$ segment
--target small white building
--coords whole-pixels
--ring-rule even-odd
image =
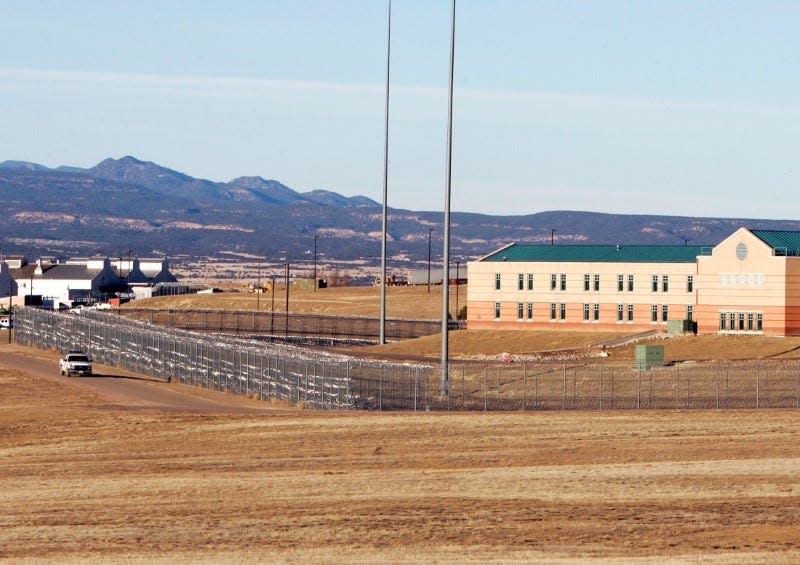
[[[0,293],[4,288],[4,271],[11,280],[5,283],[10,286],[11,294],[17,298],[14,303],[19,304],[24,303],[26,297],[30,297],[29,302],[38,302],[40,297],[44,304],[57,308],[61,305],[71,306],[75,301],[88,301],[95,300],[114,292],[131,291],[133,287],[148,287],[161,282],[177,282],[176,278],[170,273],[166,259],[119,259],[113,262],[108,258],[95,258],[73,259],[62,262],[39,258],[35,263],[28,264],[24,257],[12,257],[0,263]]]

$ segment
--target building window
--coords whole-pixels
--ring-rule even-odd
[[[554,272],[552,275],[551,273],[551,291],[555,291],[556,290],[557,282],[557,276]]]
[[[735,313],[730,313],[729,316],[729,330],[731,331],[735,331],[735,320],[736,316]]]
[[[533,318],[533,302],[528,302],[527,305],[527,318],[530,320],[534,319]]]
[[[744,313],[739,313],[738,316],[738,327],[739,331],[744,331],[745,323],[745,317]]]
[[[499,319],[501,314],[501,303],[499,302],[495,302],[495,319]]]
[[[658,318],[658,306],[656,305],[652,305],[651,308],[651,321],[653,322],[657,322]]]
[[[565,303],[561,303],[560,306],[560,318],[561,320],[565,320],[566,318],[566,305]]]
[[[668,320],[668,305],[662,305],[662,322],[667,322]]]
[[[658,275],[652,275],[652,292],[657,292],[658,288]]]
[[[567,279],[567,275],[565,274],[561,274],[560,277],[560,287],[561,291],[566,291]]]
[[[556,303],[551,303],[550,306],[550,317],[551,321],[556,319]]]
[[[663,275],[662,278],[662,291],[664,292],[668,292],[669,284],[669,276],[667,275]]]
[[[754,325],[754,317],[753,313],[748,313],[747,316],[747,330],[749,331],[753,331]]]
[[[527,276],[527,290],[532,291],[534,290],[534,277],[533,273],[529,273]]]
[[[590,289],[590,275],[588,274],[584,274],[584,291],[589,291]]]
[[[496,272],[495,277],[495,290],[500,290],[501,288],[501,274]]]
[[[583,317],[584,321],[588,321],[589,320],[589,316],[590,308],[589,304],[583,304]]]
[[[687,292],[693,292],[693,274],[692,276],[691,274],[687,276]]]
[[[686,315],[686,319],[690,321],[694,320],[693,319],[693,305],[687,305]]]
[[[720,329],[721,331],[725,331],[726,327],[726,313],[724,312],[720,312]]]
[[[524,303],[522,302],[518,302],[517,307],[517,318],[521,320],[524,316]]]
[[[624,308],[623,304],[618,304],[617,309],[617,321],[622,322],[624,317]]]
[[[618,273],[617,278],[617,291],[621,293],[624,289],[624,275]]]
[[[594,321],[599,321],[599,314],[600,310],[599,308],[599,304],[594,304]]]
[[[524,290],[524,274],[520,273],[519,275],[518,273],[518,290]]]
[[[629,292],[633,292],[634,288],[634,277],[631,273],[628,276],[628,290]]]
[[[634,306],[630,303],[627,307],[627,320],[631,323],[634,319]]]
[[[762,313],[758,313],[756,319],[756,330],[760,332],[763,331],[763,315]]]
[[[600,289],[600,275],[595,273],[594,278],[594,291],[599,291]]]

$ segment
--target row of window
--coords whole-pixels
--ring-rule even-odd
[[[720,331],[737,331],[741,332],[746,331],[755,331],[759,332],[763,331],[763,313],[741,312],[720,312]]]
[[[550,291],[567,291],[567,274],[550,273]],[[659,283],[662,292],[669,292],[669,275],[661,275],[653,274],[651,278],[651,292],[659,292]],[[534,290],[534,273],[517,273],[517,290]],[[600,274],[583,274],[583,291],[600,291]],[[634,274],[625,275],[617,274],[617,291],[622,292],[626,290],[626,279],[628,292],[634,292]],[[690,273],[686,279],[686,292],[694,292],[694,277]],[[501,273],[495,273],[495,290],[501,290]]]
[[[617,304],[617,322],[634,322],[634,304]],[[517,302],[517,319],[533,320],[534,302]],[[583,321],[600,321],[600,305],[583,303]],[[663,322],[667,322],[669,318],[669,310],[668,305],[651,305],[651,322],[659,322],[659,313]],[[565,320],[567,308],[566,303],[550,303],[550,320]],[[495,319],[500,319],[502,303],[495,301],[494,315]],[[693,305],[687,305],[684,319],[693,320]],[[759,325],[761,318],[759,313]]]

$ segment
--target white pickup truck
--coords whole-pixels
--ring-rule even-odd
[[[73,375],[92,375],[92,361],[87,354],[81,351],[70,351],[62,358],[61,358],[59,363],[61,375],[69,377]]]

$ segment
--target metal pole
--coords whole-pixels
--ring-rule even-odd
[[[383,198],[382,227],[381,254],[380,310],[379,337],[379,344],[385,344],[386,306],[386,258],[387,250],[388,198],[388,147],[389,125],[390,66],[391,28],[391,0],[389,0],[387,11],[387,49],[386,72],[385,101],[385,120]]]
[[[557,229],[551,229],[551,246],[555,245],[554,244],[554,235],[557,231]]]
[[[288,336],[289,309],[289,264],[287,260],[286,266],[285,279],[286,289],[285,312],[285,336]]]
[[[457,267],[455,285],[456,283],[456,304],[455,311],[456,315],[455,317],[458,321],[459,309],[459,290],[460,268],[460,262],[458,261],[456,263]]]
[[[275,301],[275,293],[276,277],[274,274],[271,278],[272,282],[271,297],[271,321],[270,334],[274,336],[274,323]]]
[[[432,229],[434,228],[429,228],[428,249],[428,265],[427,292],[430,293],[431,283],[431,243]]]
[[[258,264],[258,279],[256,291],[257,297],[257,310],[260,310],[260,305],[261,283],[261,259],[259,259]]]
[[[455,20],[456,0],[451,1],[451,36],[448,97],[447,147],[446,156],[446,178],[444,216],[443,245],[444,252],[443,261],[443,287],[441,357],[441,380],[440,387],[442,395],[449,395],[449,370],[448,366],[449,358],[448,342],[449,280],[450,210],[450,204],[452,172],[452,122],[454,51],[455,39]]]
[[[318,284],[317,265],[317,240],[318,236],[314,234],[314,269],[313,273],[314,279],[313,283],[314,285],[314,292],[316,292]]]

